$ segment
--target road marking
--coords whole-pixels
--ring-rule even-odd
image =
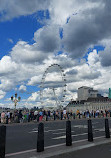
[[[62,136],[51,138],[54,139],[65,139],[66,137],[66,135]],[[81,133],[83,134],[73,135],[71,136],[73,137],[77,137],[83,135],[87,135],[89,133]],[[101,129],[100,131],[102,131]],[[98,136],[97,138],[99,138]],[[100,136],[100,138],[101,138],[101,137]]]
[[[104,131],[105,133],[105,128],[100,128],[96,129],[93,130],[97,131],[102,131],[100,132]],[[109,130],[111,131],[111,127]]]
[[[30,131],[32,132],[27,132],[30,133],[38,133],[38,131]]]
[[[57,133],[51,133],[54,134],[58,134],[67,133],[65,132],[61,132]]]
[[[102,128],[98,129],[94,129],[94,131],[101,131],[101,132],[106,130],[104,129],[106,128]]]
[[[31,130],[35,131],[33,130],[38,130],[38,128],[35,128]]]
[[[27,150],[19,152],[7,154],[4,155],[7,157],[17,155],[27,153],[36,151],[38,149],[29,149],[31,150]],[[56,147],[61,146],[66,144],[67,143],[62,143],[60,144],[54,145],[45,147],[45,149],[53,148]],[[75,143],[87,141],[87,139],[84,139],[80,140],[71,142],[74,144]],[[106,136],[101,136],[99,137],[95,137],[94,140],[98,139],[99,138],[104,138]]]
[[[62,136],[53,138],[51,139],[62,139],[66,138],[66,135]],[[88,134],[89,133],[81,133],[83,134],[73,135],[72,134],[72,138],[74,136],[75,137]]]
[[[55,131],[53,132],[58,131],[67,130],[65,129],[58,129],[56,130],[51,130],[43,131],[46,133]],[[77,125],[72,127],[83,128],[81,127],[85,128],[89,128],[85,125]],[[105,131],[105,128],[101,128],[99,129],[94,129],[94,131]],[[37,133],[39,131],[35,130],[35,132],[33,128],[33,131],[27,132],[30,133]],[[54,133],[52,134],[58,134],[65,133],[65,131],[64,132]],[[71,131],[74,132],[76,131]],[[110,129],[111,131],[111,128]]]
[[[65,132],[53,133],[51,134],[59,134],[66,133],[66,130]],[[76,131],[72,131],[70,132],[74,132]]]
[[[64,127],[63,129],[49,130],[44,131],[45,133],[59,131],[63,131],[65,132],[61,132],[61,133],[65,133],[66,132],[63,130],[66,130]],[[72,127],[79,128],[88,128],[88,126],[86,125],[76,125]],[[31,131],[27,133],[37,133],[39,131],[37,130],[39,129],[35,128]],[[105,128],[96,128],[98,129],[94,129],[94,131],[105,131]],[[61,134],[59,133],[52,133],[55,134]],[[95,124],[97,123],[99,122],[95,122]],[[110,130],[111,132],[111,127]],[[72,132],[74,132],[73,130]],[[94,127],[93,126],[93,128],[94,128]]]
[[[38,130],[38,128],[34,128],[31,130],[35,131],[33,130]],[[50,127],[48,127],[43,128],[46,129]]]
[[[94,129],[94,131],[98,131],[103,132],[105,131],[105,128],[96,128],[98,129]],[[47,131],[43,131],[47,133],[48,132],[52,132],[56,130],[49,130]],[[39,131],[30,131],[32,132],[27,132],[30,133],[37,133]],[[72,126],[75,127],[81,128],[81,125],[76,125],[78,126]],[[52,133],[54,134],[58,134],[65,133],[67,132],[62,132],[58,133]],[[66,129],[59,129],[55,131],[65,130]],[[74,132],[76,131],[71,131]],[[86,125],[82,125],[84,126]],[[87,127],[83,127],[85,128]],[[111,128],[110,129],[111,131]],[[72,134],[72,136],[73,136],[73,135]]]
[[[62,129],[51,130],[43,131],[46,133],[51,132],[55,131],[53,132],[58,131],[66,130],[66,128]],[[37,130],[33,131],[35,130],[28,132],[29,133],[37,133],[38,131]]]
[[[88,128],[88,126],[86,125],[75,125],[72,127],[81,128]]]
[[[60,129],[50,130],[44,131],[47,132],[52,132],[55,131],[53,132],[57,131],[66,130],[66,128],[64,128]]]

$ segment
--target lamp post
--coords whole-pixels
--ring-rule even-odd
[[[15,97],[11,96],[11,100],[14,102],[15,108],[16,109],[17,102],[20,102],[21,98],[20,95],[17,100],[17,93],[15,93]]]

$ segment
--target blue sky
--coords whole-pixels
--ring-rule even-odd
[[[13,19],[9,21],[5,21],[0,23],[0,32],[1,30],[0,37],[1,37],[0,40],[0,57],[4,57],[3,56],[8,54],[11,50],[14,45],[20,40],[26,41],[31,44],[34,43],[33,36],[34,36],[34,32],[38,30],[39,28],[43,27],[42,21],[49,18],[49,14],[47,10],[45,11],[38,11],[37,13],[31,15],[23,16],[16,18]],[[44,17],[44,12],[47,14]],[[11,38],[12,42],[10,40]]]
[[[106,2],[102,0],[100,3],[100,1],[92,2],[88,0],[81,2],[73,0],[67,1],[42,0],[42,1],[37,0],[29,1],[31,0],[24,1],[16,0],[8,1],[8,7],[7,4],[7,0],[2,0],[0,7],[0,106],[5,107],[13,107],[13,104],[9,98],[16,92],[22,97],[21,101],[18,105],[18,107],[25,106],[29,108],[35,106],[41,106],[40,95],[40,86],[43,74],[48,67],[52,64],[58,64],[63,68],[66,75],[67,83],[67,94],[66,94],[64,106],[69,102],[71,98],[77,99],[77,89],[84,85],[96,89],[102,93],[102,95],[107,96],[109,87],[111,87],[110,72],[111,74],[111,55],[110,51],[111,47],[110,45],[111,41],[110,35],[111,31],[110,27],[111,21],[107,19],[111,19],[109,12],[110,1]],[[59,98],[61,94],[62,88],[61,74],[54,68],[46,75],[45,83],[48,87],[44,89],[44,105],[55,106],[55,103],[50,95],[51,91],[50,87],[57,86],[56,94]]]

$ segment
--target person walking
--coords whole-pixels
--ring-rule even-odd
[[[1,123],[5,123],[5,113],[4,110],[1,114]]]
[[[41,111],[40,110],[39,115],[40,115],[39,120],[42,121],[43,117],[43,112]]]
[[[66,119],[66,109],[64,109],[63,112],[63,119]]]

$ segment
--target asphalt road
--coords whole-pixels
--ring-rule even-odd
[[[37,141],[37,137],[38,123],[37,123],[25,124],[9,125],[7,126],[6,143],[6,153],[13,153],[28,150],[37,148],[36,147]],[[45,147],[50,146],[52,146],[58,144],[65,143],[65,137],[66,125],[66,121],[62,120],[64,121],[46,122],[44,124],[45,134]],[[87,119],[75,120],[71,121],[72,133],[72,141],[87,139]],[[92,119],[93,131],[93,136],[96,137],[105,136],[104,127],[105,126],[104,119]],[[109,125],[111,128],[111,121],[109,117]]]

